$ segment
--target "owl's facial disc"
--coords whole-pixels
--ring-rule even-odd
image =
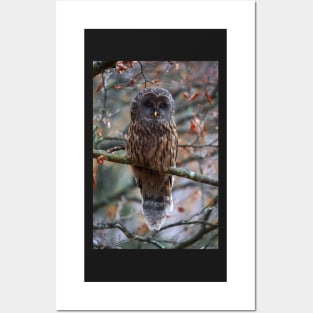
[[[142,118],[146,120],[152,120],[167,119],[169,115],[170,107],[169,100],[165,97],[161,96],[159,97],[151,93],[144,96],[142,100],[140,102],[141,110],[140,110]]]

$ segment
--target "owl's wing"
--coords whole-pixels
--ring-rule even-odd
[[[178,139],[177,135],[176,126],[174,123],[172,126],[171,138],[170,149],[170,166],[175,166],[176,164],[177,155],[178,151]]]
[[[177,135],[176,126],[174,123],[172,126],[171,138],[171,142],[170,147],[171,147],[170,154],[170,166],[176,166],[176,162],[178,150],[178,139]],[[174,183],[174,177],[172,176],[169,177],[169,182],[171,186],[172,187]]]

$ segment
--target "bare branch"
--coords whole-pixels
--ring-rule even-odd
[[[218,224],[215,224],[209,223],[205,221],[200,220],[198,221],[189,221],[184,220],[171,224],[165,226],[160,229],[159,232],[166,229],[178,226],[191,225],[195,224],[199,224],[208,226],[212,226],[213,228],[214,229],[218,227]]]
[[[141,242],[149,243],[161,249],[182,249],[188,247],[202,238],[204,234],[208,233],[218,228],[218,224],[212,223],[207,222],[208,219],[212,211],[213,206],[217,203],[217,197],[213,198],[200,212],[195,215],[191,216],[190,220],[184,220],[162,227],[159,231],[155,232],[153,236],[149,236],[145,237],[132,233],[123,225],[119,223],[99,223],[93,226],[93,230],[114,229],[118,229],[123,232],[125,236],[129,239],[135,240]],[[175,242],[167,241],[160,238],[156,239],[152,237],[157,234],[161,231],[173,227],[188,225],[192,225],[193,224],[200,224],[201,226],[200,230],[195,234],[191,237],[186,240],[175,245]],[[204,213],[203,219],[195,221],[191,221],[196,215],[200,215]],[[164,246],[161,242],[166,243],[170,243],[174,245],[171,247]],[[114,245],[118,245],[126,241],[122,240]],[[94,245],[94,248],[98,248],[101,246]]]
[[[203,237],[203,235],[212,231],[218,228],[218,224],[203,223],[200,228],[199,232],[198,232],[188,239],[180,243],[173,247],[173,249],[181,249],[186,248],[186,247],[191,245]],[[218,199],[217,195],[202,209],[198,215],[204,213],[203,219],[200,221],[204,222],[208,220],[211,214],[213,206],[217,203]],[[193,219],[196,215],[194,215],[189,219]]]
[[[118,229],[122,231],[127,238],[135,240],[152,244],[157,247],[161,249],[165,249],[165,247],[158,241],[149,237],[145,237],[135,234],[129,232],[126,228],[126,227],[119,223],[99,223],[93,227],[94,230],[107,229]]]
[[[152,82],[147,79],[145,73],[144,74],[144,69],[141,61],[138,61],[138,62],[140,66],[141,70],[140,74],[143,76],[145,83],[145,87],[146,89],[147,82],[152,83]]]
[[[172,247],[172,249],[182,249],[187,247],[191,245],[196,242],[203,237],[203,235],[212,231],[218,228],[218,224],[209,223],[208,220],[210,216],[214,206],[216,205],[218,200],[218,196],[215,196],[206,206],[201,209],[201,211],[191,216],[188,220],[184,220],[171,224],[165,226],[160,229],[160,231],[173,227],[194,224],[200,224],[201,226],[198,232],[197,232],[191,237],[184,241],[183,241]],[[192,220],[193,218],[203,214],[203,218],[201,220],[193,221]]]
[[[213,146],[210,144],[201,145],[191,144],[179,144],[178,147],[185,148],[209,148],[211,147],[218,148],[218,146]]]
[[[180,243],[173,247],[173,249],[183,249],[191,245],[203,237],[203,235],[212,231],[218,227],[217,225],[212,225],[210,226],[204,225],[203,224],[200,230],[200,231],[193,236],[186,240]]]

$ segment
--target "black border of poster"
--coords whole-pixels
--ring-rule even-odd
[[[226,93],[227,29],[85,29],[85,40],[84,44],[85,54],[85,166],[85,229],[84,282],[223,282],[227,281],[226,208],[227,200],[226,186],[227,172],[226,164],[227,158],[226,151],[227,116]],[[93,225],[92,198],[92,96],[92,63],[96,60],[181,60],[218,61],[219,67],[219,198],[219,248],[210,250],[198,249],[166,250],[155,249],[147,250],[121,250],[117,249],[95,250],[92,246]]]

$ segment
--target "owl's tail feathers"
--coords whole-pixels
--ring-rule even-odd
[[[151,230],[160,230],[165,221],[167,212],[171,211],[173,206],[171,197],[160,197],[156,199],[145,199],[143,203],[143,212],[147,222],[148,228]]]

